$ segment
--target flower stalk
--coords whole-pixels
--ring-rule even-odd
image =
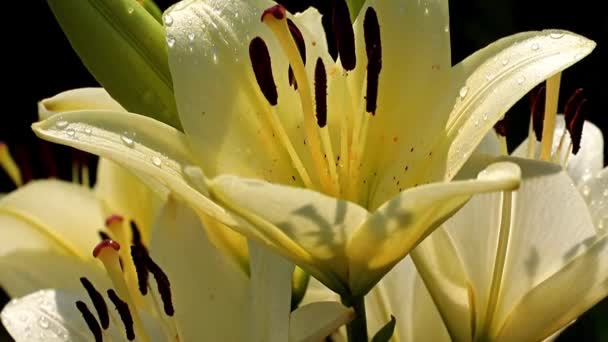
[[[346,306],[350,307],[354,310],[355,314],[355,318],[351,322],[346,325],[348,341],[351,342],[368,342],[367,322],[365,305],[364,296],[357,296],[355,297],[342,297],[342,303]]]

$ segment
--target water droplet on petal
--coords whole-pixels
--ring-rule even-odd
[[[66,132],[66,134],[70,137],[74,137],[75,135],[75,130],[71,128],[69,128]]]
[[[603,192],[603,196],[606,197],[608,197],[608,189],[605,189]]]
[[[424,14],[427,15],[429,15],[429,9],[427,8],[424,9]]]
[[[508,58],[503,58],[505,59],[502,59],[501,63],[504,67],[505,66],[509,63],[509,59]]]
[[[489,115],[487,114],[489,113],[484,113],[483,116],[483,120],[486,121],[487,121]]]
[[[553,39],[559,39],[563,37],[564,35],[564,33],[560,32],[551,32],[549,36]]]
[[[176,39],[170,36],[168,36],[167,39],[167,43],[169,48],[172,48],[175,44],[176,43]]]
[[[533,43],[531,47],[533,51],[537,51],[540,47],[539,48],[539,44],[535,43]]]
[[[464,86],[460,89],[459,94],[460,98],[462,99],[467,96],[468,91],[468,87],[466,86]]]
[[[133,7],[129,7],[127,10],[128,14],[132,14],[134,12],[134,8]]]
[[[489,81],[493,79],[493,75],[489,73],[488,72],[485,76],[486,81]]]
[[[57,121],[55,125],[58,129],[64,129],[68,126],[68,122],[64,120],[59,120],[61,121]]]
[[[85,132],[86,135],[91,135],[92,133],[92,129],[90,128],[85,128],[84,132]]]
[[[121,136],[121,140],[125,146],[133,148],[132,147],[134,146],[134,140],[129,136],[127,132],[126,132],[122,135]]]
[[[39,318],[38,323],[41,328],[46,329],[50,326],[50,324],[47,318],[43,316]]]
[[[163,19],[164,20],[164,24],[168,27],[170,27],[173,23],[173,18],[170,14],[166,14]]]
[[[581,190],[582,194],[586,197],[590,195],[590,189],[588,185],[584,185]]]
[[[188,36],[187,34],[189,40],[191,41],[195,41],[194,40],[196,36],[194,32],[190,32],[189,34],[188,32]]]
[[[518,85],[522,85],[525,81],[525,77],[523,76],[521,76],[516,79],[518,80],[516,80]]]
[[[475,120],[474,124],[476,128],[477,127],[479,126],[479,120],[477,120],[479,119]]]
[[[162,163],[161,159],[159,157],[155,156],[153,158],[152,156],[152,161],[153,165],[158,166],[156,167],[161,167]]]

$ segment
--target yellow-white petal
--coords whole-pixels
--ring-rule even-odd
[[[578,188],[586,202],[593,221],[599,235],[600,234],[608,229],[608,168],[605,168],[594,176],[586,180],[581,183]]]
[[[111,97],[104,88],[79,88],[59,93],[51,98],[44,99],[38,103],[39,120],[44,120],[55,114],[63,112],[85,110],[98,110],[121,111],[125,111],[120,104]]]
[[[294,265],[289,261],[254,242],[250,241],[248,246],[250,258],[251,276],[250,282],[251,290],[251,306],[252,310],[250,322],[252,326],[252,341],[284,342],[289,337],[289,322],[291,298],[291,281]]]
[[[176,321],[182,341],[245,341],[249,335],[249,316],[252,311],[249,300],[249,280],[241,268],[212,244],[198,216],[189,208],[174,200],[169,200],[164,207],[152,233],[152,240],[150,246],[150,255],[163,269],[167,275],[171,284]]]
[[[46,140],[74,147],[109,159],[136,172],[151,176],[187,201],[194,207],[221,221],[228,222],[232,221],[225,211],[193,188],[189,183],[183,169],[195,164],[194,159],[191,155],[186,137],[174,128],[144,116],[129,113],[102,111],[80,111],[59,114],[33,125],[33,129],[38,136]]]
[[[241,1],[228,1],[195,0],[182,2],[168,10],[165,16],[172,23],[166,27],[169,46],[169,60],[180,118],[185,131],[191,141],[197,155],[205,160],[203,167],[206,174],[212,177],[226,173],[292,184],[292,175],[297,175],[279,139],[279,135],[274,133],[268,122],[271,108],[263,96],[255,79],[249,55],[249,44],[254,37],[262,36],[269,47],[276,83],[279,87],[279,103],[287,107],[276,111],[285,115],[283,119],[291,121],[285,126],[288,133],[296,130],[299,107],[297,95],[289,86],[287,78],[288,64],[271,31],[259,20],[263,11],[276,3],[269,0]],[[288,135],[295,140],[298,135]],[[297,138],[298,145],[304,140]]]
[[[320,193],[305,189],[286,186],[232,176],[221,176],[213,180],[211,189],[214,197],[221,203],[242,217],[245,222],[236,228],[245,235],[267,245],[307,270],[315,272],[316,277],[330,287],[338,284],[327,280],[327,276],[336,277],[345,283],[348,272],[348,263],[345,253],[345,246],[353,230],[361,224],[368,214],[366,210],[353,203],[333,198]]]
[[[360,295],[365,293],[385,274],[421,241],[466,202],[475,193],[494,191],[505,189],[512,190],[519,185],[519,168],[513,163],[496,163],[480,173],[477,180],[471,180],[446,183],[438,183],[426,185],[404,191],[383,205],[367,219],[365,223],[355,231],[347,245],[347,254],[349,262],[349,284],[354,295]]]
[[[447,150],[446,170],[437,170],[444,173],[445,180],[452,178],[485,135],[513,104],[527,93],[537,84],[575,63],[590,53],[595,46],[594,42],[571,32],[556,30],[540,31],[526,39],[517,42],[505,48],[503,43],[492,44],[485,48],[484,55],[493,56],[475,69],[469,69],[468,76],[457,93],[454,108],[450,114],[446,128],[446,135],[442,143]]]
[[[608,234],[591,242],[585,243],[581,246],[584,251],[525,295],[517,304],[507,318],[496,340],[505,341],[542,340],[569,324],[579,316],[608,295]]]
[[[289,325],[289,342],[310,342],[323,340],[332,333],[342,326],[354,319],[354,313],[352,309],[345,307],[337,302],[317,302],[302,306],[291,313]]]
[[[95,185],[95,193],[103,206],[105,217],[109,216],[113,214],[118,214],[137,223],[145,243],[149,242],[149,233],[158,210],[166,196],[155,192],[130,171],[107,159],[101,158],[98,164],[97,177],[97,181]]]

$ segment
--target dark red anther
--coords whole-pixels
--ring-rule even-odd
[[[497,134],[503,137],[505,137],[507,136],[508,128],[508,121],[506,117],[497,122],[494,126],[494,129]]]
[[[531,111],[533,130],[535,134],[536,140],[541,142],[544,123],[545,94],[546,90],[545,86],[541,86],[536,92],[531,92]]]
[[[85,303],[81,301],[77,301],[76,304],[77,309],[81,312],[81,314],[87,325],[94,337],[96,342],[102,342],[103,338],[102,331],[97,321]]]
[[[105,222],[105,226],[108,227],[113,224],[120,223],[122,223],[124,219],[123,216],[117,214],[113,214],[106,218]]]
[[[583,99],[581,97],[583,94],[583,89],[579,88],[569,97],[565,104],[563,114],[564,112],[564,118],[566,123],[572,121],[578,107]]]
[[[98,315],[99,321],[103,330],[108,329],[109,325],[109,314],[107,306],[102,296],[95,288],[91,282],[85,277],[81,277],[80,281],[83,286],[88,294],[93,304]]]
[[[169,316],[174,316],[174,309],[172,301],[171,287],[168,276],[164,272],[161,267],[156,264],[149,255],[146,255],[145,261],[147,269],[153,274],[157,284],[157,288],[162,300],[163,304],[164,312]]]
[[[302,33],[299,29],[291,19],[287,19],[288,27],[298,49],[301,58],[305,66],[306,63],[306,47],[304,38]],[[296,91],[298,87],[291,64],[288,69],[288,77],[290,86],[293,86]]]
[[[141,294],[145,296],[148,292],[148,286],[149,272],[146,265],[147,251],[136,245],[131,246],[131,254],[134,266],[135,266],[138,282],[138,287]]]
[[[249,52],[253,70],[259,87],[265,97],[272,107],[278,104],[278,94],[272,71],[270,55],[266,44],[261,37],[255,37],[251,42],[249,48]]]
[[[368,61],[367,72],[366,106],[366,111],[375,115],[377,106],[379,79],[380,72],[382,68],[382,52],[380,28],[376,12],[373,8],[369,7],[367,8],[363,24],[364,30],[364,35],[366,47],[366,52]]]
[[[98,231],[98,235],[100,236],[101,240],[111,240],[111,238],[108,234],[103,231]]]
[[[101,252],[107,248],[111,248],[115,250],[115,251],[119,251],[120,249],[120,244],[117,242],[113,240],[104,240],[100,242],[99,242],[93,251],[93,255],[94,257],[98,257]]]
[[[326,70],[323,61],[319,56],[315,68],[315,95],[316,113],[317,123],[320,128],[326,127],[327,121],[327,79]]]
[[[572,143],[572,153],[577,154],[580,149],[581,145],[582,133],[584,125],[585,120],[585,116],[583,110],[582,110],[588,100],[583,99],[579,104],[574,114],[569,121],[566,122],[566,127],[570,135]]]
[[[109,289],[107,292],[109,298],[115,306],[116,310],[117,310],[125,328],[126,336],[129,341],[135,340],[135,336],[133,320],[128,304],[121,299],[118,296],[113,289]]]
[[[353,70],[356,65],[356,58],[354,33],[349,11],[346,0],[333,0],[334,4],[332,20],[332,24],[335,36],[338,51],[343,68],[348,71]]]
[[[265,19],[268,15],[272,15],[275,19],[280,20],[284,19],[286,16],[286,8],[279,4],[273,6],[269,8],[264,11],[261,17],[261,21],[264,21]]]

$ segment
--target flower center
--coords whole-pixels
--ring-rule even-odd
[[[102,262],[107,273],[113,284],[113,288],[107,290],[107,297],[116,309],[118,317],[114,317],[109,311],[105,299],[86,277],[79,278],[89,296],[97,314],[98,321],[83,301],[77,301],[76,305],[92,333],[97,341],[102,341],[111,322],[122,321],[124,336],[127,340],[132,341],[137,337],[139,341],[150,341],[149,335],[144,328],[142,317],[142,313],[150,313],[159,320],[159,324],[169,340],[180,341],[179,333],[173,318],[175,311],[173,306],[170,282],[167,276],[158,264],[154,262],[143,243],[138,227],[133,221],[129,222],[130,228],[130,234],[124,229],[125,223],[122,217],[118,215],[112,215],[105,221],[111,236],[107,232],[99,231],[102,241],[94,248],[93,255]],[[150,272],[153,276],[157,285],[157,292],[152,291],[149,281]],[[121,243],[125,246],[131,245],[130,249],[121,247]]]
[[[304,128],[304,146],[312,162],[310,166],[304,163],[305,157],[299,154],[275,110],[280,101],[272,69],[271,56],[266,43],[260,36],[251,40],[249,48],[251,64],[260,90],[270,105],[270,110],[266,114],[274,132],[276,132],[303,184],[308,188],[360,203],[362,193],[360,188],[365,182],[360,180],[369,121],[376,114],[380,72],[382,68],[382,51],[378,19],[374,8],[367,8],[363,25],[367,59],[364,84],[365,91],[349,91],[347,80],[349,73],[357,68],[354,33],[347,4],[344,0],[333,0],[314,5],[295,4],[276,5],[263,12],[261,20],[272,32],[289,63],[288,80],[299,96]],[[324,60],[319,55],[315,61],[312,84],[306,69],[306,44],[304,36],[296,24],[287,17],[287,9],[298,12],[314,6],[320,13],[327,40],[328,52],[335,64],[328,69]],[[329,119],[330,109],[342,112],[334,130],[337,134],[330,135]],[[341,96],[346,104],[337,109],[328,105],[328,98]],[[363,98],[356,101],[348,97],[350,93],[361,93]],[[361,108],[355,109],[353,103],[362,103]],[[345,94],[329,94],[331,89]],[[330,86],[332,82],[339,82],[335,88]],[[338,154],[333,151],[339,146]]]

